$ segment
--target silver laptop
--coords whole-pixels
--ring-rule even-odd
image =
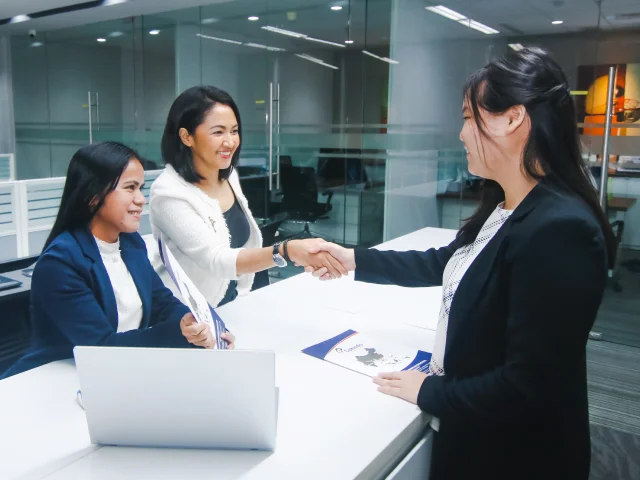
[[[269,351],[182,349],[114,347],[77,347],[73,349],[80,382],[81,405],[85,408],[91,441],[96,444],[126,446],[273,450],[275,446],[277,417],[277,391],[275,385],[275,354]]]

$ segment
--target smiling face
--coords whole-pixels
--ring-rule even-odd
[[[233,156],[240,145],[239,128],[237,119],[231,107],[217,102],[208,112],[202,122],[191,136],[185,128],[180,128],[180,136],[183,143],[190,148],[193,156],[194,165],[199,174],[205,178],[210,177],[210,173],[226,169],[231,166]]]
[[[120,233],[133,233],[139,230],[141,216],[146,200],[141,190],[144,184],[144,170],[139,160],[131,159],[124,170],[115,188],[105,198],[104,202],[93,218],[90,228],[94,236],[106,242],[112,243],[116,241]]]
[[[528,117],[523,106],[515,106],[502,113],[494,114],[479,108],[479,118],[475,120],[472,109],[467,100],[463,104],[463,115],[464,123],[459,136],[464,145],[468,162],[468,170],[472,174],[485,179],[497,180],[507,171],[520,167],[522,153],[528,137],[529,126]],[[477,122],[482,122],[482,132],[481,132]]]

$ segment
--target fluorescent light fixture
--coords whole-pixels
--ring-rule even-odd
[[[551,22],[552,24],[557,25],[563,24],[563,21],[561,20],[555,20]]]
[[[322,60],[312,56],[305,54],[295,54],[295,56],[296,56],[303,59],[323,66],[336,70],[340,69],[339,68],[333,65],[328,64],[323,61]]]
[[[511,49],[515,51],[519,51],[523,49],[525,47],[521,44],[517,43],[515,44],[508,44],[508,45]]]
[[[258,21],[259,19],[259,17],[257,16],[249,16],[248,19],[250,21]]]
[[[426,11],[427,10],[445,17],[455,21],[466,20],[467,17],[455,11],[440,5],[441,6],[425,7]]]
[[[262,26],[261,28],[268,31],[288,36],[295,38],[302,39],[318,43],[321,43],[335,46],[345,48],[345,45],[333,42],[315,38],[307,36],[308,35],[304,34],[271,26]]]
[[[346,48],[345,45],[333,42],[306,36],[305,35],[304,39],[310,41],[318,43],[326,44],[336,46],[342,48]]]
[[[201,23],[206,25],[207,24],[211,24],[215,23],[219,21],[219,19],[215,18],[205,18],[201,20]]]
[[[485,34],[495,34],[500,33],[499,31],[481,23],[469,18],[462,14],[446,7],[439,5],[440,6],[425,7],[425,9],[433,13],[443,16],[469,28],[479,31]]]
[[[130,0],[103,0],[102,6],[107,6],[120,4],[128,2]]]
[[[262,26],[261,28],[268,31],[296,38],[305,38],[306,36],[307,35],[303,34],[283,29],[277,27],[269,26]]]
[[[242,45],[242,42],[237,41],[223,38],[206,35],[201,34],[197,32],[196,36],[207,39],[223,42],[238,45]]]
[[[460,21],[459,23],[468,27],[486,34],[496,34],[501,32],[474,20],[468,19],[469,20]]]
[[[350,39],[346,39],[348,40],[345,40],[345,44],[353,44],[354,42],[354,41]]]
[[[339,5],[334,5],[330,7],[331,9],[331,10],[335,11],[339,11],[343,9],[343,7]]]
[[[266,45],[254,43],[244,43],[243,45],[250,47],[257,48],[265,49],[269,51],[285,51],[287,50],[281,48],[268,46]]]
[[[160,32],[160,30],[156,29],[152,30],[150,30],[149,33],[151,35],[158,35]]]
[[[97,41],[101,43],[107,42],[106,41],[106,39],[104,38],[97,38]]]
[[[372,57],[390,64],[399,64],[399,62],[395,60],[393,60],[387,57],[382,57],[365,50],[362,51],[363,55],[364,54]]]
[[[36,42],[31,43],[31,47],[39,47],[43,45],[43,43],[38,41],[34,41]]]
[[[20,23],[25,22],[31,20],[31,16],[24,14],[20,14],[22,15],[17,15],[11,18],[12,19],[8,22],[11,24]]]
[[[114,38],[119,37],[124,35],[124,33],[120,31],[116,31],[109,33],[108,37],[112,37]]]

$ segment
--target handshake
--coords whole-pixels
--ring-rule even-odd
[[[305,267],[305,271],[322,280],[329,280],[339,278],[348,275],[348,272],[355,270],[355,257],[353,249],[347,249],[336,244],[317,239],[292,240],[287,243],[288,256],[296,265]]]

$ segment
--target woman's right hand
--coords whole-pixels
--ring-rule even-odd
[[[182,333],[189,343],[201,347],[212,349],[216,347],[216,339],[207,323],[198,323],[195,319],[192,313],[189,312],[183,316],[180,322],[180,327]]]
[[[355,260],[355,254],[354,249],[348,249],[334,243],[326,242],[315,245],[309,253],[317,253],[323,251],[328,253],[335,259],[340,262],[347,271],[354,271],[356,267]],[[329,280],[333,278],[326,268],[322,268],[316,269],[311,266],[305,267],[305,272],[312,273],[314,277],[318,277],[322,280]]]

